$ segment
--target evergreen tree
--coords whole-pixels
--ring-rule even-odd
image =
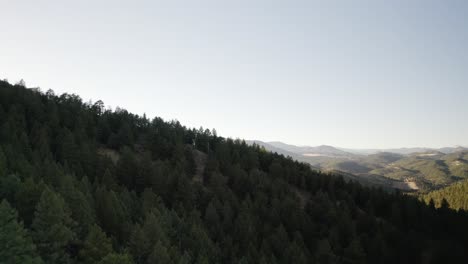
[[[127,147],[123,149],[121,158],[119,159],[117,167],[117,173],[119,181],[119,183],[124,185],[125,186],[129,187],[129,189],[134,189],[135,187],[135,179],[138,172],[138,168],[133,152]]]
[[[101,229],[98,225],[94,225],[90,228],[89,232],[84,241],[83,246],[79,254],[80,258],[85,263],[89,264],[98,262],[106,256],[113,253],[112,245],[111,241]]]
[[[127,211],[126,209],[120,200],[117,193],[111,190],[107,190],[103,187],[99,187],[96,191],[96,207],[97,217],[99,221],[100,225],[107,233],[116,237],[120,241],[122,241],[124,237],[126,232],[125,228],[127,223],[126,215]]]
[[[33,233],[33,238],[41,255],[47,263],[71,263],[71,258],[67,250],[75,236],[72,230],[74,224],[70,216],[70,212],[62,197],[49,188],[45,188],[37,205],[32,227]]]
[[[365,253],[362,248],[361,244],[358,239],[355,239],[351,241],[351,242],[348,246],[344,251],[343,263],[350,263],[348,264],[355,263],[366,263],[365,261],[366,257]]]
[[[108,168],[105,171],[101,181],[103,186],[107,187],[107,189],[116,191],[118,186],[115,177],[110,171]]]
[[[147,256],[150,254],[151,246],[149,241],[148,240],[141,227],[141,225],[137,224],[132,228],[132,231],[129,242],[129,248],[130,252],[137,263],[141,263],[146,260]]]
[[[7,160],[5,154],[4,154],[2,149],[0,145],[0,177],[2,177],[6,175],[7,173]]]
[[[97,262],[97,264],[132,264],[134,263],[129,255],[125,254],[118,254],[112,253],[114,254],[110,254],[103,258],[101,261]]]
[[[30,226],[34,217],[36,206],[40,198],[44,188],[44,185],[40,182],[35,182],[33,178],[29,177],[22,182],[19,189],[16,193],[15,197],[16,203],[17,208],[20,216],[26,226]]]
[[[95,221],[95,217],[93,208],[89,201],[86,197],[76,186],[78,185],[74,180],[71,175],[65,174],[61,179],[61,183],[59,191],[60,194],[64,199],[70,209],[72,218],[76,223],[74,231],[82,238],[86,234],[88,229]]]
[[[210,230],[215,234],[219,227],[220,223],[220,221],[219,216],[212,200],[208,205],[205,211],[205,220]]]
[[[324,239],[319,241],[317,251],[316,249],[315,258],[317,262],[318,263],[329,264],[338,263],[338,262],[337,258],[332,250],[328,241],[329,240]]]
[[[15,198],[16,194],[19,190],[21,187],[21,181],[18,176],[14,175],[15,174],[11,174],[7,176],[0,176],[0,199],[6,199],[8,202],[13,203],[15,202]]]
[[[36,248],[31,239],[27,231],[23,228],[22,224],[17,221],[17,213],[9,204],[5,199],[0,204],[0,263],[11,264],[21,263],[28,264],[40,264],[42,261],[36,252]]]
[[[152,251],[148,257],[147,262],[148,263],[168,264],[172,263],[170,256],[166,247],[159,241],[155,244],[155,245]]]

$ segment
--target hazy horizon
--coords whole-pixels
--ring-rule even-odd
[[[351,148],[325,144],[311,145],[304,145],[298,144],[298,145],[287,142],[275,140],[270,141],[266,141],[259,139],[246,139],[244,140],[255,141],[260,141],[266,143],[281,143],[289,145],[293,145],[299,147],[311,147],[326,146],[330,146],[338,149],[345,150],[363,151],[370,150],[374,150],[378,151],[382,150],[401,149],[433,149],[435,150],[443,148],[455,148],[457,147],[468,148],[468,146],[461,145],[457,145],[438,147],[415,146],[409,146],[411,147],[405,146],[398,147],[384,148],[362,148],[356,147],[358,148],[351,147]]]
[[[169,3],[161,1],[82,1],[66,3],[61,1],[24,1],[4,2],[0,21],[4,38],[0,44],[0,77],[14,83],[23,78],[28,87],[40,86],[42,90],[52,89],[58,93],[76,93],[86,100],[103,100],[106,106],[121,107],[133,113],[178,120],[189,127],[215,128],[220,136],[265,141],[277,141],[300,146],[327,145],[350,149],[432,148],[468,146],[468,54],[467,1],[352,1],[323,2],[313,1],[238,1],[234,3],[177,1]]]

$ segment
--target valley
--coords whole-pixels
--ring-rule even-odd
[[[468,149],[462,147],[434,149],[424,148],[411,148],[380,150],[346,150],[329,146],[307,147],[300,147],[278,142],[249,141],[250,144],[257,144],[268,150],[291,157],[297,160],[308,163],[315,169],[327,172],[332,172],[340,174],[346,178],[355,180],[367,185],[371,185],[397,189],[410,192],[415,191],[424,192],[445,187],[464,179],[468,178]]]

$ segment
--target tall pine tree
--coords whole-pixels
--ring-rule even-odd
[[[43,192],[37,205],[34,219],[32,224],[33,234],[33,238],[41,254],[46,262],[51,264],[70,263],[71,259],[68,251],[67,250],[75,236],[72,230],[73,225],[73,221],[70,216],[71,214],[63,198],[52,190],[47,187]]]
[[[22,224],[17,221],[17,212],[9,204],[5,199],[0,204],[0,263],[7,264],[15,264],[19,263],[28,264],[40,264],[42,261],[36,252],[36,248],[27,232],[23,227]]]

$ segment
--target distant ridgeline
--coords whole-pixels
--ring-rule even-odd
[[[257,145],[249,146],[243,141],[223,138],[206,129],[189,129],[177,122],[135,115],[119,108],[114,111],[104,108],[103,102],[85,103],[76,95],[55,95],[52,91],[42,92],[0,81],[0,263],[7,263],[240,263],[468,263],[468,216],[466,212],[428,206],[416,198],[366,187],[340,177],[311,170],[309,165],[266,151]]]
[[[388,152],[376,150],[369,150],[373,154],[362,154],[352,150],[347,150],[352,152],[348,152],[329,146],[307,147],[300,147],[277,142],[248,141],[251,144],[256,143],[271,151],[290,156],[296,160],[306,162],[319,169],[341,174],[346,178],[356,180],[365,185],[380,186],[387,189],[398,189],[404,191],[417,191],[424,192],[445,187],[461,180],[468,179],[468,149],[463,147],[432,149],[389,149]]]

